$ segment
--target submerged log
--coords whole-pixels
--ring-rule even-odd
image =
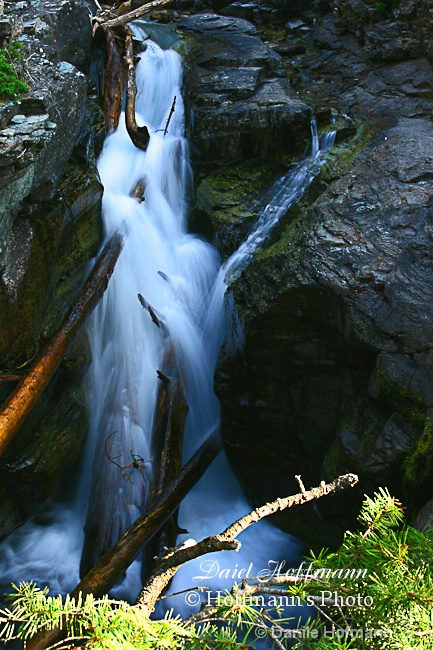
[[[127,67],[127,92],[125,116],[126,122],[126,127],[129,135],[134,145],[142,150],[146,150],[149,142],[149,132],[146,126],[138,126],[136,121],[135,106],[135,102],[137,91],[134,58],[132,32],[126,27],[125,56]]]
[[[107,27],[103,26],[106,39],[106,59],[103,102],[104,108],[105,124],[107,135],[117,129],[122,108],[126,72],[122,56],[120,54],[115,41],[115,34]]]
[[[115,545],[81,581],[71,594],[71,598],[78,598],[80,592],[83,596],[92,593],[96,598],[106,594],[112,586],[116,583],[136,557],[145,543],[156,533],[178,507],[181,501],[202,476],[208,467],[222,449],[222,441],[216,429],[204,442],[176,477],[165,488],[155,501],[147,513],[139,518],[124,534]],[[57,629],[51,631],[39,633],[27,642],[26,650],[44,650],[64,638],[65,630]]]
[[[171,481],[157,497],[147,512],[136,520],[115,545],[83,579],[71,594],[74,598],[81,592],[85,594],[92,593],[97,597],[101,596],[107,592],[123,574],[138,554],[143,545],[154,535],[177,508],[182,500],[203,474],[222,448],[222,443],[218,431],[214,431],[205,441],[176,477]]]
[[[189,409],[184,392],[184,379],[180,371],[180,367],[174,347],[172,343],[167,343],[162,365],[163,372],[158,370],[158,375],[161,381],[159,386],[155,411],[155,417],[152,438],[155,442],[156,454],[159,469],[158,482],[156,486],[157,494],[162,493],[165,487],[181,470],[185,421]],[[175,545],[179,530],[176,511],[166,523],[160,532],[157,550],[157,555],[161,554],[164,547],[170,547]]]
[[[61,362],[66,351],[78,332],[86,317],[93,310],[107,288],[109,279],[113,271],[122,247],[122,237],[116,233],[108,242],[99,256],[89,277],[69,313],[64,320],[59,329],[47,344],[13,393],[9,397],[3,405],[0,411],[0,456],[2,455],[39,398]]]
[[[137,183],[135,187],[131,193],[131,196],[137,199],[140,203],[145,201],[145,197],[144,195],[146,187],[146,179],[142,179],[137,182]]]

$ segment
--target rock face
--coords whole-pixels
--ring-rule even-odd
[[[27,78],[31,91],[15,103],[0,104],[0,376],[22,374],[45,340],[53,334],[75,298],[89,268],[89,262],[99,248],[102,236],[100,205],[102,190],[93,161],[86,71],[89,65],[91,36],[87,5],[81,1],[66,0],[59,2],[17,3],[3,16],[0,37],[7,40],[17,37],[24,47]],[[40,402],[0,461],[0,538],[4,537],[33,513],[43,500],[52,494],[61,479],[78,458],[87,431],[87,405],[79,385],[86,362],[86,339],[82,336],[48,388]],[[4,400],[17,383],[13,380],[0,381],[0,399]]]
[[[358,130],[354,140],[343,136],[309,194],[287,215],[267,245],[230,288],[245,330],[245,348],[234,358],[221,361],[216,383],[223,410],[223,432],[229,457],[250,501],[255,504],[298,490],[293,474],[302,473],[306,485],[352,470],[362,478],[355,498],[342,495],[299,514],[286,515],[283,524],[292,532],[313,543],[336,544],[342,531],[353,524],[363,494],[384,485],[403,500],[412,515],[430,495],[433,475],[432,344],[433,293],[430,286],[433,269],[432,238],[433,152],[431,36],[426,3],[401,2],[398,8],[380,11],[372,3],[349,0],[330,4],[316,4],[314,22],[308,11],[291,21],[277,37],[305,47],[306,54],[283,54],[282,64],[294,91],[319,114],[348,114]],[[231,223],[230,238],[235,239],[242,226]]]
[[[281,58],[269,46],[265,45],[252,24],[240,18],[224,17],[213,14],[201,14],[182,19],[178,25],[193,35],[187,47],[186,59],[195,63],[187,71],[186,82],[192,116],[191,123],[194,159],[204,166],[210,166],[216,162],[228,163],[258,156],[268,157],[275,153],[304,146],[309,134],[311,110],[290,87],[281,64]]]
[[[184,55],[186,62],[185,85],[193,163],[199,173],[193,219],[193,227],[209,238],[216,238],[223,257],[233,251],[246,234],[256,215],[253,205],[258,201],[263,190],[281,173],[293,159],[293,155],[310,146],[312,110],[293,89],[282,66],[282,58],[261,37],[256,26],[244,19],[227,15],[205,13],[181,18],[179,27],[185,35]]]

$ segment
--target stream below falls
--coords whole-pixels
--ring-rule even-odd
[[[213,377],[219,351],[224,340],[234,346],[242,344],[242,335],[226,293],[227,283],[243,270],[277,222],[302,195],[320,169],[322,152],[332,147],[333,137],[330,133],[320,145],[313,123],[312,153],[291,172],[279,179],[269,194],[253,232],[223,266],[217,251],[206,241],[188,232],[189,199],[192,194],[192,177],[184,131],[184,115],[182,95],[182,62],[179,54],[148,41],[137,67],[137,123],[149,127],[150,143],[145,152],[134,147],[127,133],[123,113],[117,131],[107,138],[98,165],[104,189],[103,212],[106,239],[117,230],[124,234],[124,246],[106,293],[91,318],[88,327],[93,359],[86,381],[91,412],[91,423],[84,458],[73,486],[70,480],[42,512],[14,533],[0,547],[1,592],[8,591],[8,584],[29,579],[48,586],[53,593],[69,593],[79,581],[80,563],[84,569],[110,547],[147,506],[152,484],[152,432],[158,384],[157,370],[161,368],[165,350],[171,345],[182,369],[189,409],[186,421],[183,457],[185,463],[219,422],[219,404],[213,391]],[[294,564],[299,560],[300,544],[264,520],[241,535],[242,549],[238,554],[220,553],[197,559],[179,570],[170,589],[177,592],[201,583],[212,589],[230,589],[239,569],[249,569],[251,576],[284,560]],[[181,504],[178,524],[189,532],[178,539],[199,539],[218,532],[251,509],[232,474],[222,453]],[[111,594],[134,601],[141,587],[141,562],[138,558]],[[192,613],[190,604],[184,594],[168,601],[179,613]],[[165,327],[158,329],[137,296],[141,294]],[[130,464],[133,457],[140,458],[140,467],[122,474],[119,468]],[[131,195],[138,186],[144,189],[144,200]],[[175,110],[164,133],[175,96]]]

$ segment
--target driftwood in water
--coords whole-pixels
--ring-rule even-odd
[[[108,27],[103,26],[106,39],[106,60],[104,84],[104,96],[103,100],[106,132],[110,134],[118,127],[122,106],[126,73],[123,59],[116,44],[115,35]]]
[[[105,291],[122,247],[122,240],[120,235],[116,234],[109,241],[99,256],[91,273],[74,304],[58,330],[44,348],[19,385],[2,406],[0,413],[0,456],[2,455],[39,398],[62,360],[67,349],[87,316],[93,310]]]
[[[145,543],[154,535],[177,508],[182,500],[201,477],[222,448],[222,443],[217,429],[209,436],[176,477],[170,482],[156,499],[147,513],[139,518],[126,532],[115,545],[81,581],[71,594],[72,598],[78,598],[80,592],[83,596],[92,593],[96,598],[106,594],[112,586],[116,583],[136,557]],[[65,630],[57,629],[37,634],[27,642],[26,650],[44,650],[64,638]]]
[[[118,413],[121,407],[113,396],[112,405],[106,404],[99,423],[98,429],[100,434],[91,471],[92,478],[90,494],[84,530],[85,534],[80,564],[80,578],[85,576],[113,546],[140,514],[150,501],[152,481],[147,471],[148,461],[134,452],[132,440],[128,443],[131,424],[134,428],[139,426],[134,417],[128,422]]]
[[[154,464],[158,469],[157,482],[155,488],[155,497],[160,494],[168,483],[178,475],[181,469],[185,421],[189,407],[186,401],[184,390],[185,380],[181,372],[181,367],[173,344],[166,337],[162,366],[162,370],[157,370],[157,375],[160,381],[156,401],[154,422],[152,434],[152,441],[154,441],[154,456],[157,460]],[[174,545],[179,531],[176,511],[160,531],[157,554],[165,547]],[[142,307],[148,311],[153,323],[167,335],[167,328],[161,319],[141,294],[137,294]]]
[[[155,442],[157,463],[159,469],[158,482],[156,486],[157,494],[162,493],[166,486],[181,470],[185,420],[189,409],[184,392],[184,383],[174,346],[168,341],[162,364],[162,371],[158,371],[158,376],[160,380],[155,411],[155,417],[152,438]],[[163,547],[170,547],[175,545],[179,530],[176,511],[166,523],[160,532],[158,544],[157,555],[161,555]]]
[[[107,592],[123,574],[138,554],[145,543],[154,535],[177,508],[183,499],[204,473],[221,449],[222,445],[218,431],[214,431],[205,441],[176,477],[165,487],[163,491],[155,500],[147,513],[137,519],[114,546],[83,579],[71,594],[74,598],[81,592],[85,594],[92,593],[97,597],[101,596]]]
[[[146,188],[146,180],[144,179],[140,179],[131,193],[131,196],[137,199],[140,203],[144,201],[145,201],[144,193]]]
[[[143,309],[147,310],[150,316],[152,321],[156,326],[162,330],[164,334],[167,334],[167,327],[165,323],[162,319],[156,312],[154,308],[149,304],[140,292],[137,296],[139,301],[143,308]]]
[[[135,101],[137,92],[134,60],[133,41],[132,34],[128,27],[126,28],[125,51],[125,56],[127,67],[127,92],[125,116],[127,131],[134,145],[142,150],[146,150],[149,142],[149,132],[146,126],[138,126],[136,121],[135,106]]]
[[[175,112],[176,101],[177,97],[175,95],[174,97],[171,108],[169,113],[164,130],[164,137],[168,132],[168,128],[172,117],[174,112]]]

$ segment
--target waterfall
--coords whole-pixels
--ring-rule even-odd
[[[127,134],[123,113],[117,130],[107,138],[98,165],[104,187],[103,210],[106,237],[119,230],[124,234],[124,246],[105,295],[92,316],[89,327],[93,361],[86,380],[91,414],[90,430],[75,497],[68,500],[59,496],[52,500],[46,516],[34,518],[2,543],[0,566],[3,584],[33,579],[61,594],[71,590],[78,582],[80,561],[84,570],[117,540],[119,536],[141,513],[148,503],[152,478],[152,446],[151,435],[158,382],[156,371],[160,368],[168,336],[184,373],[189,410],[185,430],[184,461],[189,457],[219,421],[219,405],[213,391],[213,376],[220,347],[227,332],[226,317],[233,315],[225,298],[227,284],[246,266],[282,215],[300,198],[323,162],[317,136],[313,131],[313,154],[276,182],[264,204],[254,231],[223,266],[213,246],[187,231],[188,204],[192,180],[184,131],[184,112],[181,92],[182,68],[180,56],[149,41],[137,67],[137,123],[149,128],[150,140],[146,153],[134,147]],[[222,454],[181,505],[178,523],[197,539],[217,532],[250,509]],[[215,560],[227,567],[253,565],[259,571],[271,560],[293,557],[298,547],[294,540],[264,521],[242,535],[243,550],[234,558],[215,556]],[[112,591],[117,595],[134,599],[140,588],[139,563],[134,563],[121,586]],[[194,584],[203,573],[200,559],[178,571],[173,589]],[[156,326],[137,296],[142,295],[164,324],[164,331]],[[229,589],[233,580],[219,576],[213,585]],[[129,466],[133,457],[140,458],[140,468],[120,469]],[[175,96],[175,112],[168,120]],[[86,550],[81,558],[84,537]]]
[[[151,137],[146,153],[135,148],[128,136],[123,117],[117,131],[107,139],[99,163],[99,170],[104,187],[103,212],[107,236],[119,229],[125,231],[125,243],[109,287],[93,319],[91,340],[93,361],[89,390],[92,413],[90,440],[96,451],[87,455],[95,459],[88,473],[93,477],[86,529],[86,557],[83,570],[113,545],[118,538],[148,504],[152,455],[151,434],[158,380],[156,370],[161,369],[162,353],[167,335],[174,348],[185,376],[189,403],[200,390],[203,402],[214,405],[204,413],[199,402],[189,415],[193,431],[202,437],[218,418],[216,400],[205,392],[211,388],[211,373],[202,336],[202,321],[207,309],[209,290],[219,266],[219,259],[215,250],[201,239],[187,233],[188,192],[191,179],[187,143],[183,136],[184,113],[181,91],[181,58],[173,51],[163,51],[155,44],[149,43],[137,68],[137,85],[139,89],[136,101],[137,122],[148,127]],[[126,478],[118,470],[132,461],[131,453],[147,461],[146,472],[135,471]],[[164,331],[157,327],[138,299],[141,294],[164,323]],[[144,188],[144,201],[131,196],[138,183]],[[175,96],[176,104],[166,134],[165,128]],[[115,485],[114,502],[105,496],[111,494]]]

